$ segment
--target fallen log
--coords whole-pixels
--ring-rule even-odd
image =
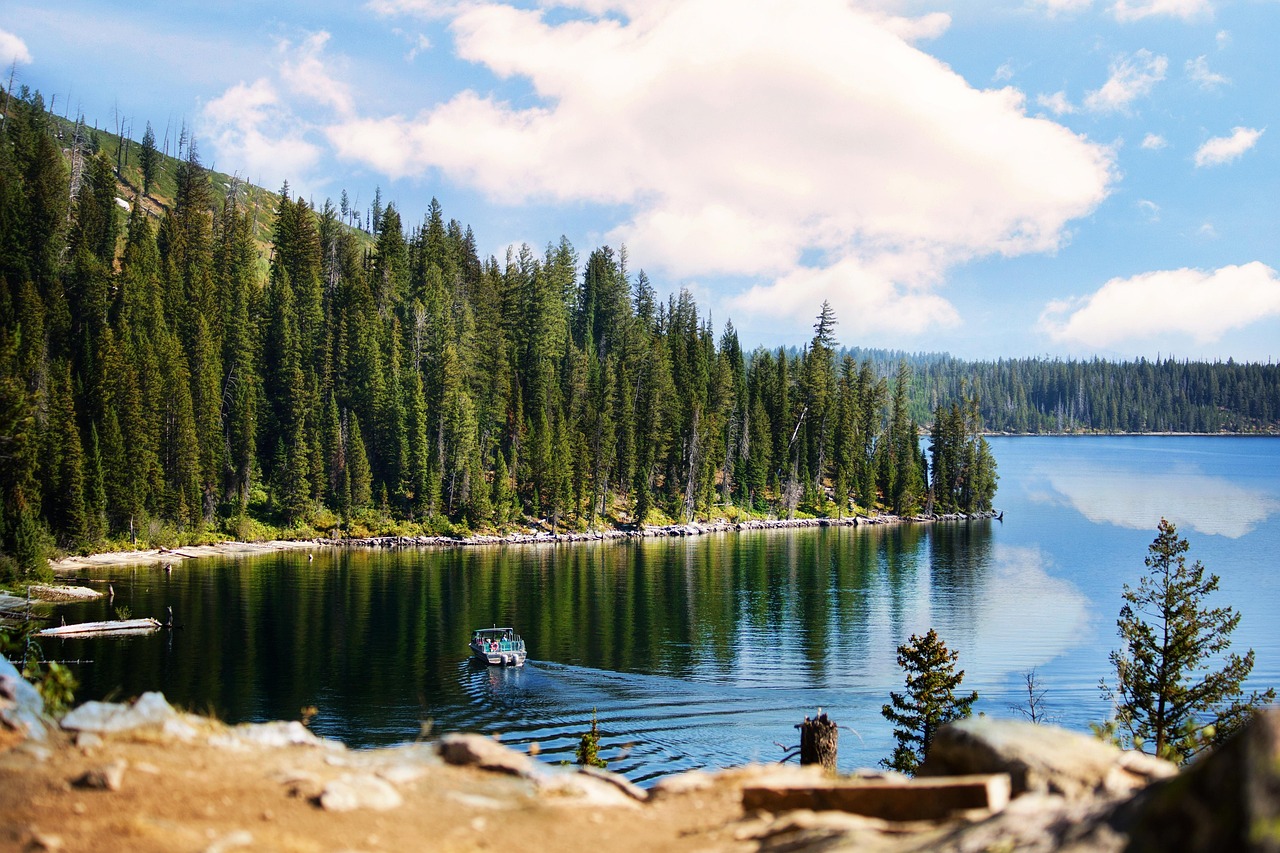
[[[37,636],[69,637],[92,636],[130,635],[149,634],[162,628],[160,621],[150,617],[136,619],[89,622],[47,628],[37,632]]]

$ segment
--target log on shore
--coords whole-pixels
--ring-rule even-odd
[[[65,637],[131,635],[148,634],[158,630],[163,626],[158,620],[150,617],[136,619],[88,622],[43,629],[37,632],[37,636]]]

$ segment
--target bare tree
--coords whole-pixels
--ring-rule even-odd
[[[1045,699],[1047,692],[1039,678],[1036,668],[1023,672],[1025,683],[1025,696],[1020,702],[1008,704],[1009,709],[1018,713],[1031,722],[1037,724],[1053,722],[1057,719],[1048,713],[1048,704]]]

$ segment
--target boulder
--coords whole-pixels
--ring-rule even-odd
[[[482,769],[530,778],[542,774],[538,763],[526,755],[507,747],[490,737],[476,734],[447,734],[440,739],[438,746],[441,757],[449,764],[464,766],[474,766]]]
[[[403,802],[402,797],[392,784],[383,779],[371,774],[347,774],[328,783],[319,796],[319,803],[326,811],[337,812],[346,812],[361,809],[384,811],[399,807]]]
[[[1092,737],[1056,727],[1022,721],[1000,720],[987,717],[972,717],[943,726],[936,734],[926,759],[919,771],[919,777],[996,773],[1009,773],[1014,797],[1027,792],[1057,794],[1070,800],[1100,795],[1122,795],[1144,787],[1152,781],[1176,775],[1177,769],[1172,763],[1139,754],[1132,754]]]
[[[1121,823],[1127,824],[1131,851],[1255,851],[1273,853],[1280,850],[1280,708],[1259,712],[1238,734],[1212,752],[1203,756],[1177,777],[1150,786],[1122,810]]]
[[[179,713],[169,705],[162,694],[157,692],[147,692],[130,703],[116,703],[89,701],[74,709],[63,717],[61,724],[66,731],[93,732],[99,734],[117,733],[152,727],[159,728],[181,719]]]
[[[26,738],[44,740],[47,734],[48,723],[44,715],[43,700],[34,686],[28,682],[8,659],[0,655],[0,725],[13,729]]]

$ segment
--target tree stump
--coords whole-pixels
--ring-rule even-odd
[[[838,727],[825,713],[821,713],[812,720],[806,716],[804,722],[796,727],[800,729],[800,765],[820,764],[830,772],[835,772],[838,749]]]

